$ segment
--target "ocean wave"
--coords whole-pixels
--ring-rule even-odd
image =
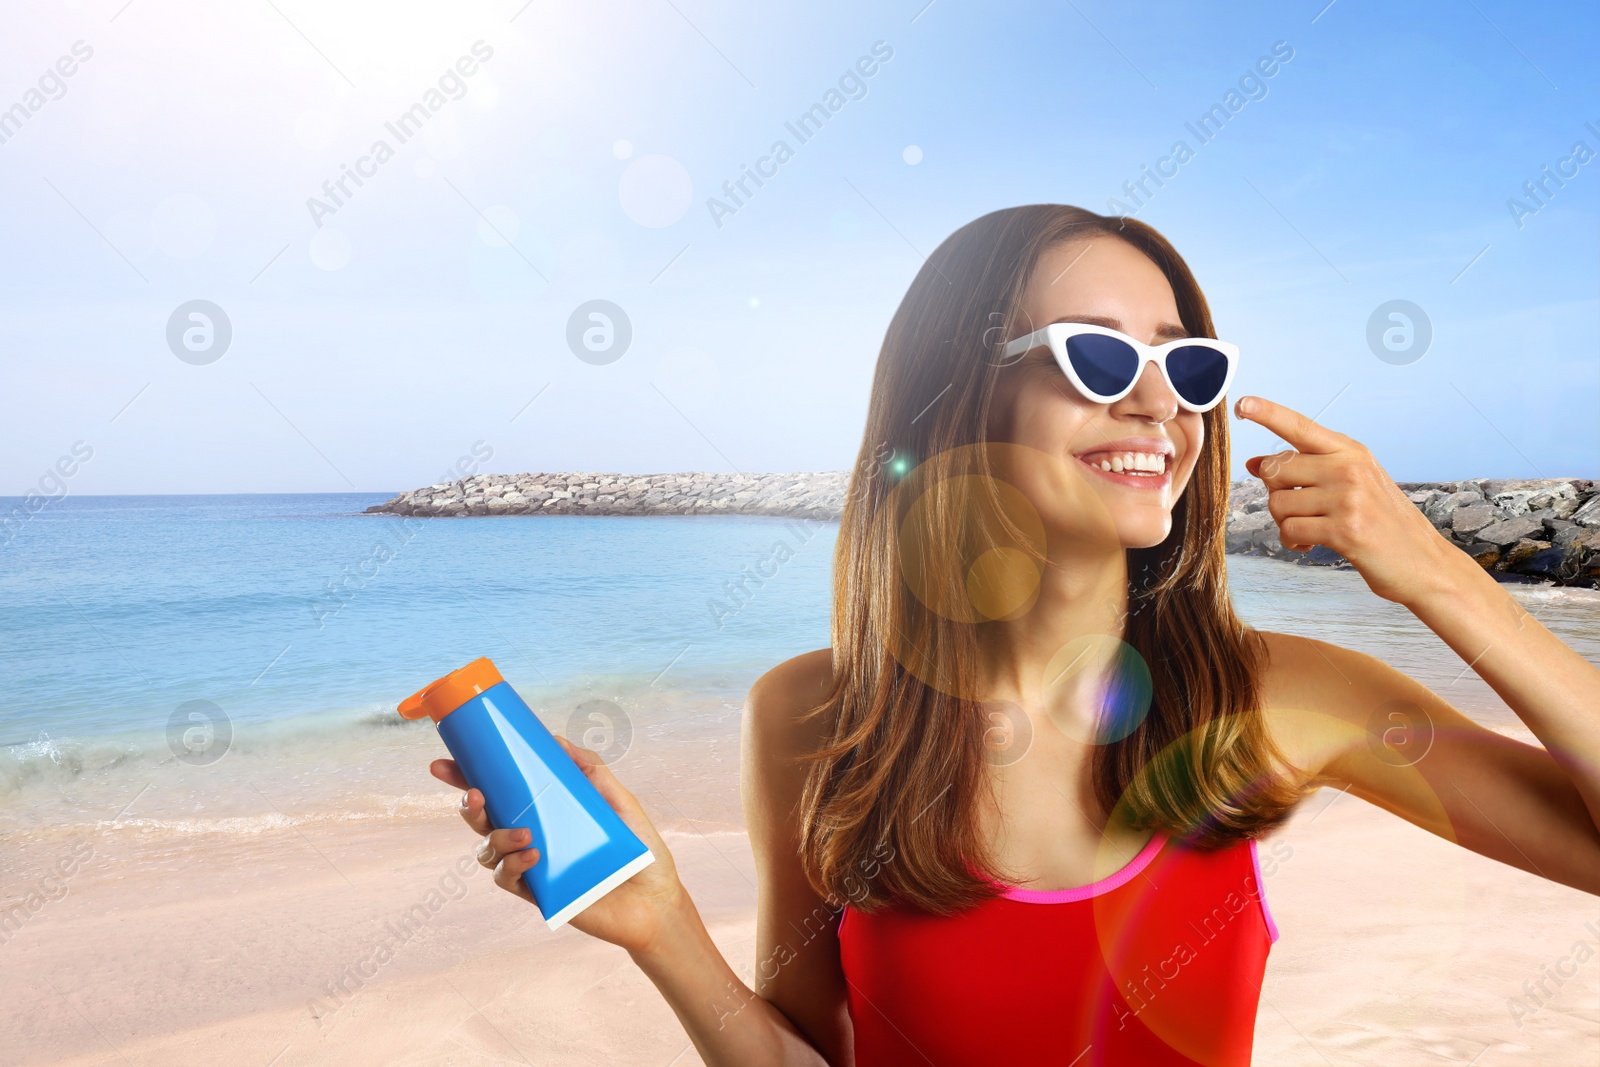
[[[1542,603],[1569,604],[1591,606],[1600,605],[1600,589],[1595,589],[1571,586],[1507,584],[1506,588],[1515,599]]]
[[[18,792],[31,785],[67,785],[85,775],[109,772],[147,760],[149,739],[144,737],[53,738],[44,730],[29,740],[0,746],[0,798]]]
[[[109,793],[151,782],[200,786],[223,770],[231,777],[301,768],[361,768],[369,775],[380,773],[384,762],[412,764],[433,749],[439,757],[446,754],[430,722],[401,719],[392,704],[374,702],[355,707],[305,712],[264,719],[233,719],[214,725],[210,743],[223,745],[213,758],[209,749],[191,753],[182,734],[150,728],[84,736],[66,736],[41,729],[26,739],[0,745],[0,809],[43,791],[67,795],[102,786]],[[635,680],[601,679],[541,691],[528,688],[521,693],[552,732],[572,734],[580,743],[592,720],[595,700],[610,704],[629,720],[635,734],[669,723],[692,731],[709,718],[722,720],[737,713],[740,694],[730,689],[656,689]]]
[[[140,838],[221,836],[231,838],[367,822],[380,822],[416,818],[455,818],[456,804],[454,793],[402,796],[375,796],[363,799],[361,809],[292,814],[276,811],[213,816],[136,816],[78,821],[57,821],[11,832],[12,841],[28,838],[55,838],[92,833],[96,839],[118,834],[132,834]],[[726,825],[710,826],[675,818],[661,818],[657,829],[667,843],[745,839],[746,831]]]
[[[253,835],[314,825],[435,816],[453,815],[456,804],[454,793],[436,793],[429,795],[399,796],[376,796],[363,799],[364,809],[289,815],[278,811],[228,816],[171,818],[149,817],[132,817],[96,821],[86,827],[98,833],[131,830],[147,833],[191,835],[221,834],[230,836]]]
[[[32,738],[0,746],[0,799],[34,786],[68,788],[88,779],[118,774],[126,776],[153,775],[190,768],[182,737],[147,729],[89,736],[51,736],[50,731],[39,730]],[[311,745],[345,742],[360,745],[359,732],[391,727],[425,728],[427,724],[402,720],[397,713],[365,709],[342,714],[321,713],[260,722],[226,722],[228,756],[242,752],[264,757]]]

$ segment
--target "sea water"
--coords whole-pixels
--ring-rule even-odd
[[[73,497],[53,502],[14,530],[0,557],[0,834],[117,826],[185,834],[252,832],[320,820],[374,818],[436,811],[449,792],[426,774],[429,760],[445,755],[432,731],[400,720],[394,704],[426,682],[480,655],[489,655],[550,728],[602,753],[626,781],[650,783],[670,811],[692,796],[698,817],[738,822],[737,795],[725,786],[736,763],[739,709],[750,682],[782,659],[827,645],[834,523],[754,517],[521,517],[418,519],[360,513],[384,494]],[[1356,572],[1230,556],[1229,583],[1239,613],[1253,626],[1317,638],[1376,655],[1410,674],[1485,724],[1516,731],[1516,719],[1454,653],[1404,609],[1375,598]],[[1600,663],[1600,592],[1508,585],[1518,602],[1592,661]]]
[[[0,550],[0,830],[61,820],[110,821],[141,786],[150,790],[118,824],[164,809],[163,827],[236,830],[293,822],[297,796],[322,812],[328,789],[345,813],[402,813],[439,795],[423,758],[445,755],[435,736],[398,718],[396,702],[432,679],[480,655],[489,655],[551,728],[617,758],[654,748],[664,756],[683,738],[734,731],[743,693],[763,669],[828,642],[829,575],[836,523],[756,517],[517,517],[427,520],[360,513],[383,494],[73,497],[48,505]],[[224,782],[232,803],[218,801],[215,788]],[[325,783],[304,780],[321,767]]]

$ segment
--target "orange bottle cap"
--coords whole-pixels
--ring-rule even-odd
[[[419,719],[428,716],[436,723],[465,703],[504,680],[489,658],[481,657],[436,680],[400,703],[398,709],[400,716],[409,719]]]

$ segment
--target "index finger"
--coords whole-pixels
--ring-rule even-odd
[[[554,735],[557,741],[585,774],[590,774],[601,763],[596,754],[577,745],[560,735]]]
[[[1237,401],[1235,408],[1238,417],[1256,422],[1275,433],[1299,452],[1311,454],[1325,454],[1339,450],[1345,442],[1344,435],[1328,429],[1299,412],[1260,397],[1246,396]]]
[[[433,760],[429,768],[431,774],[438,779],[448,785],[462,789],[468,789],[469,785],[459,768],[458,764],[453,759],[441,759]]]
[[[447,784],[467,790],[462,797],[459,813],[470,828],[480,835],[487,835],[493,828],[486,810],[486,801],[481,791],[470,786],[454,760],[436,759],[430,765],[430,772],[437,778]]]

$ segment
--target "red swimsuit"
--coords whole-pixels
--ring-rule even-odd
[[[838,932],[858,1067],[971,1067],[1015,1064],[1084,1067],[1249,1064],[1264,963],[1277,934],[1261,890],[1260,867],[1254,840],[1211,851],[1189,848],[1160,831],[1126,867],[1093,885],[1056,892],[1009,888],[1004,895],[947,918],[892,907],[869,915],[845,905]]]

